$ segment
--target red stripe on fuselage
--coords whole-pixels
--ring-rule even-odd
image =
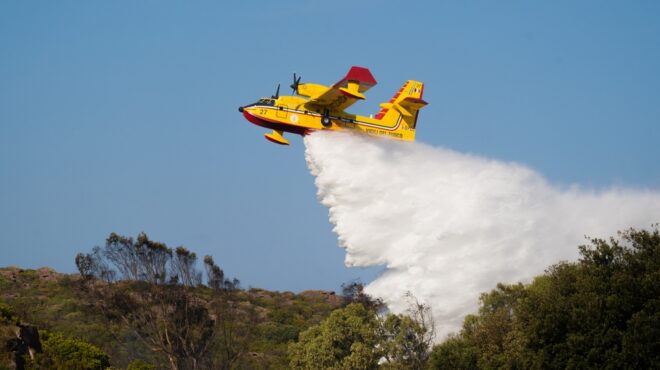
[[[280,122],[267,119],[262,117],[258,117],[245,110],[244,109],[243,114],[246,119],[252,123],[259,126],[275,130],[292,133],[300,135],[306,135],[309,131],[308,129],[291,125]]]

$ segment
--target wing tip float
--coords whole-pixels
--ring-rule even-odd
[[[264,137],[268,140],[274,143],[281,145],[290,145],[289,141],[283,137],[283,131],[273,130],[273,132],[269,134],[264,134]]]

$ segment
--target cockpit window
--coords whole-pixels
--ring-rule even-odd
[[[258,101],[257,104],[264,105],[274,106],[275,104],[275,100],[273,99],[263,98]]]
[[[260,99],[256,102],[248,105],[244,107],[249,107],[259,105],[275,106],[275,102],[276,100],[272,98],[264,98]]]

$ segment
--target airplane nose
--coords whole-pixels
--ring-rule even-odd
[[[243,112],[243,107],[242,106],[238,108],[239,113],[240,112]]]

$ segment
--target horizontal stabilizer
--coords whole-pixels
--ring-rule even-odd
[[[427,102],[421,99],[412,97],[407,97],[397,102],[391,103],[381,103],[380,107],[386,110],[392,108],[400,113],[405,116],[412,117],[416,111],[428,104]]]
[[[422,99],[420,98],[419,98],[412,97],[408,96],[398,103],[405,108],[413,110],[417,110],[427,105],[428,103]]]
[[[402,100],[393,104],[393,107],[403,115],[409,117],[413,117],[415,113],[421,108],[427,105],[427,102],[419,98],[407,97]]]
[[[394,102],[393,107],[403,115],[405,116],[412,117],[413,114],[407,109],[406,108],[406,107],[399,103],[395,103]]]

